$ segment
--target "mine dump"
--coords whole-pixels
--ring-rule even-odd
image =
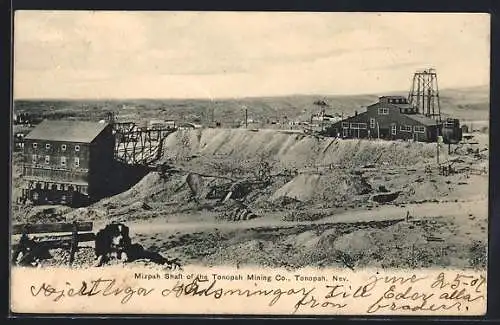
[[[453,107],[448,108],[449,118],[440,109],[438,93],[430,88],[415,90],[408,96],[382,96],[364,111],[338,118],[332,113],[336,108],[323,101],[310,104],[319,112],[307,119],[317,125],[300,123],[253,125],[246,120],[237,126],[220,123],[201,125],[188,121],[169,122],[168,118],[147,124],[138,120],[120,122],[120,114],[109,114],[101,120],[67,118],[34,120],[27,115],[19,115],[15,127],[28,131],[16,140],[16,149],[13,153],[13,178],[12,229],[13,263],[27,266],[103,266],[115,263],[161,264],[173,270],[189,264],[300,268],[305,266],[330,267],[426,268],[436,267],[485,268],[487,262],[489,137],[487,129],[470,129],[453,116]],[[416,73],[417,78],[436,78],[435,70]]]

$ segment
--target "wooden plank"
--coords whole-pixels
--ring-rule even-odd
[[[70,256],[69,263],[70,265],[73,263],[76,251],[77,251],[79,241],[78,234],[78,225],[75,223],[73,223],[73,229],[71,243],[70,252]]]
[[[49,236],[48,235],[48,239],[42,237],[40,238],[35,238],[36,242],[44,246],[52,248],[58,247],[69,246],[72,241],[72,234],[69,235]],[[91,232],[83,233],[78,234],[78,243],[85,242],[95,241],[95,234]],[[12,245],[12,249],[17,249],[19,243],[15,243]]]
[[[51,223],[49,224],[19,224],[13,225],[12,234],[16,235],[24,233],[34,234],[38,233],[65,232],[73,232],[73,223]],[[93,231],[93,222],[78,222],[77,227],[78,231]]]

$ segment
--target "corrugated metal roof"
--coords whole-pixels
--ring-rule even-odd
[[[435,126],[437,122],[437,121],[431,118],[427,117],[423,115],[417,114],[413,115],[407,114],[405,116],[418,122],[424,125],[429,126]]]
[[[73,142],[90,143],[107,127],[108,123],[102,123],[83,121],[52,120],[45,120],[37,125],[24,139]]]

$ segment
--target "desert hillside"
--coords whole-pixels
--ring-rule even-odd
[[[325,109],[329,114],[350,115],[357,111],[363,111],[365,107],[377,101],[378,96],[383,94],[339,96],[324,95],[304,95],[273,97],[230,99],[220,99],[150,100],[146,99],[142,100],[15,100],[15,111],[21,111],[42,113],[55,117],[74,117],[82,119],[96,119],[105,117],[105,111],[112,111],[117,113],[118,119],[125,121],[154,118],[169,119],[179,121],[201,122],[213,120],[221,122],[229,126],[244,119],[244,107],[248,109],[249,119],[265,122],[276,120],[309,120],[311,113],[317,112],[320,108],[313,103],[319,100],[325,100],[330,105]],[[489,120],[489,87],[480,87],[457,89],[444,89],[440,91],[442,114],[452,116],[464,120]],[[397,94],[406,96],[408,92],[393,92],[389,94]]]

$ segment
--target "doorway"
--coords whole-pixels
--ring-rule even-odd
[[[380,128],[379,131],[379,137],[382,139],[386,139],[390,138],[390,129],[388,128]]]

